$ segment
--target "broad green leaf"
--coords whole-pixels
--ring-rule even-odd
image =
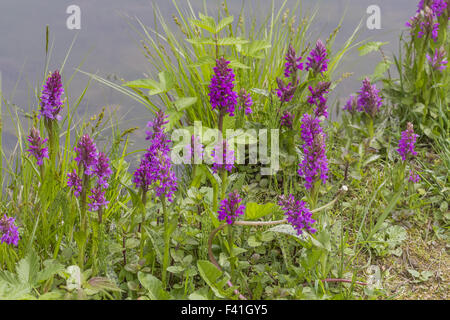
[[[273,213],[276,208],[275,204],[273,203],[260,204],[253,202],[251,202],[246,204],[245,216],[245,220],[256,220],[267,215],[271,213]]]
[[[292,225],[288,224],[281,224],[270,228],[270,229],[266,230],[272,232],[283,233],[289,235],[290,235],[304,241],[307,240],[307,236],[305,236],[305,234],[298,235],[296,230],[294,229]]]
[[[173,89],[175,83],[173,78],[172,74],[167,71],[163,71],[158,74],[158,76],[160,81],[159,85],[160,89],[164,92],[167,92]]]
[[[45,281],[49,279],[54,275],[62,271],[64,271],[64,266],[60,263],[54,260],[47,260],[45,261],[44,262],[44,269],[38,272],[37,277],[37,282],[41,282]]]
[[[213,291],[217,297],[222,298],[231,298],[232,294],[232,289],[224,289],[225,286],[227,286],[227,281],[230,279],[214,265],[210,261],[202,260],[197,261],[197,266],[200,274],[203,279]]]
[[[250,247],[257,247],[261,245],[262,243],[256,240],[256,237],[253,235],[248,238],[247,242]]]
[[[23,283],[28,283],[33,287],[37,279],[37,275],[39,270],[39,261],[37,256],[34,251],[30,251],[30,253],[23,259],[18,262],[16,269],[17,274],[19,280]]]
[[[144,288],[148,290],[148,294],[151,299],[154,300],[169,300],[171,297],[169,293],[163,289],[163,286],[161,280],[150,274],[139,272],[138,274],[138,278],[141,284]]]

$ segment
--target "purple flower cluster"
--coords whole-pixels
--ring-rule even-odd
[[[278,85],[277,94],[281,102],[290,102],[292,99],[297,88],[297,86],[292,86],[292,83],[288,83],[288,85],[285,85],[283,81],[279,78],[276,79]]]
[[[414,156],[418,154],[417,153],[414,149],[415,147],[416,139],[418,135],[414,133],[413,124],[409,122],[407,124],[407,129],[401,133],[401,138],[400,138],[397,151],[400,155],[403,161],[407,160],[408,155]]]
[[[106,208],[109,201],[106,201],[104,196],[106,192],[102,189],[102,185],[98,184],[97,186],[91,189],[91,195],[88,196],[92,201],[88,204],[90,208],[91,211],[98,211],[100,208],[104,206]]]
[[[234,167],[235,158],[234,154],[234,150],[230,148],[226,140],[223,140],[223,143],[218,143],[212,151],[213,163],[212,169],[215,174],[222,169],[224,169],[231,172]]]
[[[356,111],[360,111],[358,108],[358,99],[356,95],[350,95],[349,99],[348,100],[342,109],[354,114]]]
[[[0,220],[0,232],[1,236],[0,241],[1,243],[5,243],[9,245],[13,244],[13,245],[17,246],[18,245],[19,237],[18,228],[15,224],[15,218],[11,217],[8,218],[5,213],[4,215]]]
[[[91,176],[97,177],[96,186],[91,189],[91,195],[87,196],[92,200],[88,205],[92,211],[97,211],[102,207],[106,207],[109,202],[105,200],[105,189],[109,187],[108,180],[112,173],[109,163],[108,157],[102,152],[98,152],[95,144],[89,135],[84,134],[74,149],[77,154],[75,160],[82,171],[80,173],[88,182]],[[75,196],[79,197],[83,190],[83,181],[77,173],[75,169],[72,172],[68,173],[68,180],[67,185],[72,188]]]
[[[73,171],[74,172],[68,173],[68,181],[67,185],[72,188],[76,197],[79,197],[82,191],[82,181],[81,179],[76,172],[75,168]]]
[[[306,71],[308,71],[311,69],[317,74],[322,72],[327,71],[328,67],[327,63],[329,62],[329,59],[327,59],[327,50],[325,46],[321,40],[319,39],[317,42],[315,47],[311,52],[307,59],[306,66],[307,64]]]
[[[409,173],[409,181],[415,183],[421,182],[420,181],[421,179],[419,175],[414,172],[414,170],[410,170]]]
[[[312,217],[312,213],[306,206],[306,202],[296,200],[292,194],[287,197],[283,195],[279,197],[279,201],[278,203],[284,211],[284,213],[287,217],[287,221],[292,225],[297,232],[298,235],[302,234],[304,229],[310,233],[314,233],[318,231],[311,226],[316,222]]]
[[[48,148],[43,146],[47,141],[49,139],[44,139],[43,141],[38,130],[34,127],[30,130],[30,134],[27,138],[28,142],[30,143],[29,146],[28,152],[35,157],[37,161],[37,165],[40,166],[43,164],[43,159],[45,158],[49,158],[48,152]]]
[[[428,0],[427,2],[427,6],[431,9],[436,16],[439,17],[444,13],[448,6],[446,0]],[[425,6],[425,2],[424,0],[420,0],[418,7],[417,13],[420,13],[421,10],[424,10]]]
[[[328,162],[325,150],[325,135],[320,125],[320,120],[307,114],[304,114],[302,119],[301,132],[301,136],[304,142],[303,149],[304,159],[299,165],[298,174],[306,180],[305,185],[305,189],[311,189],[319,177],[325,185],[328,175],[327,177],[328,169]]]
[[[291,129],[292,129],[293,126],[294,114],[286,110],[283,114],[281,118],[280,123],[281,127],[285,127]]]
[[[290,43],[288,51],[285,58],[286,62],[285,64],[284,75],[286,78],[290,78],[292,74],[296,74],[298,69],[299,70],[303,70],[303,63],[301,62],[302,58],[301,56],[297,58],[295,50]]]
[[[323,117],[328,118],[328,114],[327,110],[328,108],[326,104],[327,103],[327,99],[324,95],[328,93],[331,85],[331,82],[319,82],[314,89],[311,85],[308,88],[311,93],[311,96],[308,96],[308,100],[307,98],[308,103],[312,105],[316,105],[317,108],[314,109],[314,114],[315,112],[316,117],[325,116]]]
[[[108,188],[108,182],[107,182],[112,172],[109,166],[109,160],[107,156],[103,152],[99,152],[97,158],[96,164],[94,170],[94,172],[98,179],[98,184],[104,188]]]
[[[94,172],[97,161],[97,157],[98,155],[96,145],[90,137],[89,135],[85,134],[79,141],[77,145],[74,149],[77,154],[77,156],[75,159],[78,165],[83,167],[83,174],[90,175]]]
[[[373,118],[379,110],[382,105],[382,99],[379,94],[379,90],[376,89],[376,85],[371,85],[371,81],[367,78],[363,80],[363,85],[358,93],[358,100],[357,111],[364,111]]]
[[[57,69],[55,72],[51,73],[47,79],[46,83],[44,84],[40,99],[40,103],[41,107],[39,117],[43,116],[47,119],[55,120],[61,120],[61,115],[59,115],[62,108],[63,102],[61,98],[62,94],[64,93],[64,89],[62,85],[61,77]]]
[[[210,92],[209,91],[210,102],[213,110],[217,108],[220,113],[229,113],[230,116],[234,116],[235,108],[237,104],[238,95],[234,90],[233,92],[234,86],[233,82],[235,79],[235,75],[232,69],[228,67],[229,61],[227,61],[222,57],[216,61],[216,65],[214,68],[214,75],[209,86]]]
[[[241,204],[242,200],[238,192],[234,191],[228,195],[228,197],[221,201],[219,210],[218,211],[218,220],[222,221],[226,220],[227,223],[231,225],[239,216],[244,214],[245,206]]]
[[[253,105],[253,101],[250,94],[246,92],[246,91],[243,87],[240,91],[238,96],[239,100],[239,110],[241,110],[243,106],[244,108],[245,106],[245,115],[248,115],[252,113],[252,111],[251,106]]]
[[[426,57],[431,66],[434,70],[443,71],[446,67],[447,63],[448,63],[446,55],[447,54],[444,47],[439,48],[441,49],[435,49],[435,52],[433,57],[431,57],[427,52]]]
[[[184,158],[185,162],[192,164],[196,163],[194,164],[200,163],[203,158],[204,154],[204,147],[200,140],[200,138],[201,137],[192,135],[191,138],[191,142],[185,146]]]
[[[439,31],[439,23],[435,19],[435,13],[430,7],[426,6],[424,10],[422,10],[410,19],[406,24],[407,27],[411,28],[411,34],[414,35],[417,29],[417,37],[420,38],[432,36],[430,37],[435,41],[437,40]]]
[[[152,183],[152,169],[150,161],[144,156],[141,161],[138,168],[137,169],[134,173],[132,182],[136,184],[136,188],[141,188],[145,194],[147,192]]]
[[[169,202],[173,201],[172,197],[177,188],[177,179],[173,171],[169,153],[170,153],[169,143],[171,142],[167,137],[164,131],[165,129],[164,125],[168,123],[166,119],[167,117],[162,111],[158,111],[154,120],[149,122],[146,126],[151,128],[151,130],[147,132],[147,140],[150,140],[150,145],[146,153],[142,159],[138,169],[134,173],[133,181],[136,185],[136,188],[140,188],[146,193],[152,185],[154,189],[157,197],[165,196]]]

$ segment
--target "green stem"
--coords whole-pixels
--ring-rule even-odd
[[[222,183],[221,194],[221,199],[224,199],[225,197],[226,192],[227,188],[227,172],[224,167],[223,169],[222,167],[221,172]]]
[[[140,258],[142,258],[143,257],[145,237],[145,233],[143,229],[143,227],[145,220],[146,206],[147,198],[147,194],[146,190],[143,190],[142,196],[142,200],[143,206],[141,214],[142,214],[142,220],[139,224],[138,230],[140,233],[141,238],[140,239]]]
[[[232,225],[228,225],[227,231],[228,235],[228,242],[230,258],[231,277],[231,281],[232,280],[234,279],[235,269],[234,261],[233,248],[233,240]]]
[[[167,274],[167,269],[169,265],[169,252],[170,248],[169,227],[168,214],[165,201],[165,197],[163,195],[161,198],[164,220],[164,250],[163,263],[162,278],[163,288],[166,288],[167,284],[166,276]]]
[[[85,236],[86,241],[80,245],[79,259],[79,263],[80,269],[83,269],[84,265],[84,260],[85,250],[87,238],[87,190],[89,190],[90,184],[89,176],[87,174],[83,173],[83,186],[82,191],[80,196],[81,198],[81,230],[82,232]]]
[[[369,137],[371,140],[374,136],[374,124],[373,119],[370,115],[369,117],[368,128]]]

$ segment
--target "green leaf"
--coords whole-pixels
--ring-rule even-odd
[[[215,60],[212,56],[203,56],[199,58],[198,58],[197,62],[190,65],[188,66],[193,67],[200,67],[206,65],[213,65],[217,62]]]
[[[16,269],[17,274],[19,280],[23,283],[27,283],[34,287],[37,279],[37,275],[39,270],[39,261],[37,256],[34,251],[30,251],[30,253],[23,259],[18,262]]]
[[[229,67],[233,68],[234,69],[249,69],[251,68],[246,65],[236,60],[232,59],[230,59],[230,62]]]
[[[382,46],[388,44],[388,42],[369,42],[367,43],[359,48],[358,47],[359,55],[362,56],[363,56],[371,52],[379,50],[381,47]]]
[[[252,247],[257,247],[261,245],[262,243],[256,240],[256,237],[253,235],[249,237],[247,241],[249,246]]]
[[[242,55],[252,57],[258,59],[263,59],[264,57],[264,52],[261,52],[261,51],[272,47],[271,42],[268,40],[255,40],[250,43],[242,45],[237,45],[237,49]]]
[[[46,281],[56,274],[62,271],[64,271],[64,266],[60,263],[54,260],[45,260],[44,263],[45,268],[37,273],[37,282],[41,282]]]
[[[153,89],[158,88],[159,85],[158,82],[152,79],[138,79],[140,80],[136,80],[125,83],[125,84],[122,85],[134,88],[138,88]]]
[[[167,71],[163,71],[158,74],[158,76],[160,81],[159,85],[161,89],[163,92],[167,92],[174,88],[175,83],[173,78],[172,74]]]
[[[377,160],[382,156],[380,155],[373,155],[367,159],[363,164],[363,168],[364,167],[373,162]]]
[[[197,261],[197,266],[200,274],[203,279],[213,291],[217,297],[222,298],[231,298],[232,294],[232,289],[224,289],[225,286],[227,286],[227,281],[230,279],[214,265],[210,261],[202,260]]]
[[[177,110],[180,111],[181,111],[193,105],[197,102],[198,98],[196,97],[182,97],[184,98],[180,98],[174,102],[174,104]]]
[[[279,224],[281,225],[277,225],[267,230],[268,231],[273,232],[286,234],[294,237],[298,239],[303,241],[307,240],[305,234],[305,233],[298,235],[296,230],[294,229],[292,225],[288,224]]]
[[[251,202],[246,204],[245,216],[245,220],[256,220],[269,214],[273,212],[276,207],[274,203],[267,203],[262,205],[254,202]]]
[[[211,45],[215,45],[215,44],[214,40],[207,38],[193,38],[191,39],[186,39],[186,41],[194,45],[206,45],[204,44]]]
[[[234,16],[228,16],[224,18],[218,23],[218,24],[215,30],[215,32],[216,34],[220,32],[222,30],[227,26],[231,24],[234,20]]]
[[[381,61],[376,67],[373,74],[370,77],[372,81],[376,81],[381,78],[382,78],[385,73],[386,72],[387,72],[392,62],[388,60],[386,61]]]
[[[217,45],[222,46],[238,45],[242,45],[248,43],[249,43],[249,41],[241,38],[240,37],[234,38],[236,37],[228,37],[224,38],[220,38],[217,43]]]
[[[166,112],[168,116],[167,121],[168,119],[168,123],[166,125],[166,130],[169,131],[176,126],[177,122],[178,124],[180,120],[183,116],[185,112],[173,110],[167,110]]]
[[[171,299],[171,295],[166,291],[163,288],[162,282],[157,278],[150,274],[139,272],[138,274],[138,278],[141,284],[144,288],[148,290],[148,294],[151,299],[154,300],[167,300]]]
[[[168,71],[163,71],[158,74],[159,82],[152,79],[144,79],[136,80],[128,82],[123,85],[134,88],[141,88],[150,89],[149,95],[154,95],[164,93],[170,91],[174,86],[174,81],[172,76]]]
[[[190,23],[213,34],[216,34],[216,27],[215,22],[213,18],[209,19],[201,20],[189,19],[189,21]],[[209,18],[211,17],[206,17]]]

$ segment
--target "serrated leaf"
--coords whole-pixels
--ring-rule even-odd
[[[216,28],[215,31],[216,35],[218,33],[222,30],[227,26],[231,24],[234,20],[234,16],[228,16],[224,18],[218,23]]]
[[[215,45],[215,44],[214,40],[207,38],[192,38],[190,39],[186,39],[186,41],[194,45],[206,45],[204,44],[211,45]]]
[[[37,275],[39,270],[39,261],[37,256],[35,252],[31,251],[26,257],[18,262],[16,269],[17,275],[19,280],[23,283],[28,283],[33,287],[37,279]]]
[[[387,72],[392,62],[388,60],[386,61],[381,61],[376,67],[372,76],[370,77],[372,81],[376,81],[381,78],[385,74],[383,73]]]
[[[381,46],[388,44],[388,42],[369,42],[367,43],[359,48],[358,47],[359,55],[362,56],[363,56],[371,52],[379,50]]]
[[[216,26],[213,18],[212,21],[209,19],[201,20],[189,19],[190,23],[213,34],[217,33],[216,32]]]
[[[228,37],[224,38],[220,38],[217,42],[217,45],[221,46],[238,45],[242,45],[248,43],[249,43],[249,41],[241,38],[240,37],[234,38],[236,37]]]
[[[181,111],[193,105],[197,102],[198,98],[196,97],[182,97],[184,98],[180,98],[174,102],[174,104],[177,110],[180,111]]]
[[[164,92],[167,92],[174,88],[174,80],[172,74],[167,71],[163,71],[158,74],[159,81],[160,79],[159,85],[160,89]]]
[[[230,67],[234,69],[249,69],[251,68],[246,65],[236,60],[230,60],[229,68]]]
[[[197,62],[190,65],[188,66],[193,67],[200,67],[206,65],[213,65],[216,63],[215,59],[211,56],[201,56],[197,61]]]
[[[237,45],[237,48],[240,53],[245,56],[254,57],[252,58],[260,59],[264,58],[264,53],[260,51],[273,47],[272,46],[269,40],[256,40],[247,44],[241,45]]]

